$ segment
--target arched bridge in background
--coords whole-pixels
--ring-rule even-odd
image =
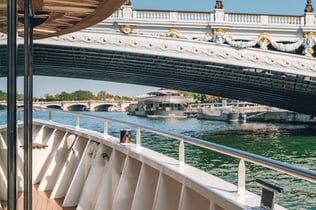
[[[67,111],[90,111],[94,112],[101,111],[127,111],[128,107],[131,102],[129,101],[103,101],[90,100],[86,101],[63,101],[41,102],[33,102],[33,107],[50,108],[61,109]],[[5,101],[0,101],[0,110],[6,109],[7,107],[7,102]],[[23,101],[19,102],[18,102],[17,106],[19,107],[23,106]]]
[[[136,10],[130,5],[124,5],[108,19],[92,27],[82,31],[57,37],[34,41],[34,74],[41,76],[54,76],[109,81],[169,88],[215,95],[272,106],[308,114],[316,115],[316,63],[315,59],[316,41],[316,17],[308,0],[304,15],[300,16],[226,13],[222,6],[217,4],[215,10],[211,12],[199,12]],[[18,75],[23,75],[23,44],[19,48]],[[0,58],[6,57],[5,34],[0,35]],[[0,77],[6,76],[7,59],[0,59]]]

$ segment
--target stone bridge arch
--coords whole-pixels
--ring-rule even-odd
[[[120,111],[120,107],[114,104],[100,104],[93,106],[91,109],[91,111],[96,111],[94,112],[103,111],[107,112],[112,111]]]
[[[83,104],[80,103],[76,104],[71,104],[63,107],[64,110],[71,111],[89,111],[89,106],[88,108],[87,104]]]
[[[58,104],[54,104],[50,105],[47,105],[46,108],[59,109],[63,110],[62,109],[62,106]]]

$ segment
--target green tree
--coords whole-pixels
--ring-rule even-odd
[[[47,94],[45,95],[45,99],[41,99],[41,101],[55,101],[59,99],[55,98],[57,97]]]
[[[121,100],[126,101],[131,101],[134,100],[130,97],[126,96],[122,96],[121,99]]]
[[[121,97],[117,95],[115,95],[114,98],[115,101],[117,101],[121,100]]]
[[[69,100],[67,101],[71,100],[75,100],[70,93],[68,93],[64,91],[62,92],[61,93],[56,95],[55,98],[56,99],[61,101],[65,101]]]
[[[96,99],[95,95],[90,91],[78,90],[79,91],[74,91],[76,92],[72,93],[72,98],[73,96],[74,100],[91,100]]]
[[[23,101],[24,99],[24,95],[22,94],[17,94],[16,99],[17,97],[17,101]]]
[[[7,93],[4,92],[0,90],[0,100],[7,100]]]
[[[96,99],[99,100],[105,100],[111,98],[113,98],[113,95],[110,94],[105,91],[102,91],[98,92]]]

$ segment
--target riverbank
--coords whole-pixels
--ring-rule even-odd
[[[243,106],[239,106],[239,104],[235,105],[226,106],[226,105],[217,107],[213,105],[200,108],[197,114],[197,119],[204,120],[224,121],[229,122],[245,122],[249,121],[254,122],[264,122],[287,123],[316,123],[316,117],[309,115],[272,107],[260,105]]]
[[[247,121],[260,122],[266,122],[285,123],[316,123],[316,117],[309,115],[294,112],[283,110],[279,111],[272,111],[268,112],[256,113],[247,114]]]

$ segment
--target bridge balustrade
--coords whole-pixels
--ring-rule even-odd
[[[301,16],[297,15],[260,14],[238,13],[226,13],[221,9],[215,9],[215,11],[207,12],[183,11],[153,10],[135,10],[130,6],[124,6],[108,19],[104,21],[104,26],[109,23],[115,21],[121,26],[120,31],[127,34],[156,36],[174,38],[212,42],[219,44],[227,44],[235,48],[256,48],[260,47],[263,50],[272,50],[297,54],[302,54],[308,57],[315,57],[316,47],[316,32],[313,28],[316,24],[315,13],[308,12]],[[149,30],[148,24],[155,28],[154,30]],[[109,27],[113,30],[113,24]],[[110,29],[105,27],[105,30]]]
[[[149,20],[156,21],[154,20],[173,21],[190,21],[213,22],[231,23],[246,24],[257,24],[280,25],[292,25],[298,26],[315,25],[315,14],[306,14],[302,16],[294,15],[278,15],[258,14],[236,13],[224,13],[224,17],[223,20],[215,19],[216,15],[219,11],[204,12],[186,11],[178,11],[156,10],[147,10],[137,9],[135,10],[130,7],[124,6],[118,10],[114,13],[107,19],[119,19],[142,20]],[[309,20],[312,16],[313,21],[305,21],[308,15]],[[128,8],[130,12],[125,12],[126,8]]]
[[[268,16],[268,24],[277,24],[294,25],[304,25],[301,23],[304,23],[304,19],[301,18],[303,17],[297,16],[288,16],[274,15],[270,15],[272,16]]]

